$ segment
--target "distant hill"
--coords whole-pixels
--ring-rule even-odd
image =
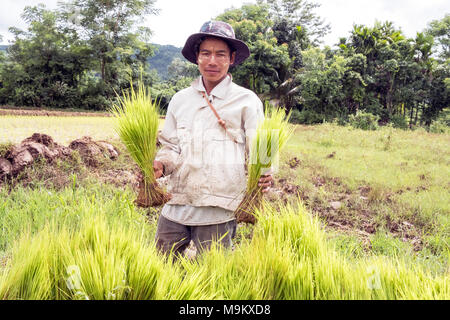
[[[9,46],[10,45],[0,45],[0,51],[2,51],[6,52],[6,51]]]
[[[154,56],[148,59],[150,65],[150,69],[155,69],[158,73],[159,77],[163,80],[165,80],[168,78],[168,74],[167,67],[169,66],[173,59],[177,57],[181,59],[184,59],[181,53],[182,48],[180,48],[170,45],[163,45],[153,44],[156,48]]]

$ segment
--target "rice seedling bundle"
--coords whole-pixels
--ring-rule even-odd
[[[235,212],[237,222],[255,223],[256,219],[252,213],[255,208],[259,208],[262,200],[262,189],[257,185],[262,174],[268,171],[274,167],[281,151],[293,133],[293,127],[288,123],[290,114],[286,115],[285,110],[280,108],[274,108],[267,104],[265,110],[265,118],[259,123],[254,136],[250,145],[250,152],[249,159],[247,164],[248,172],[247,188],[243,199]]]
[[[143,173],[143,178],[140,182],[138,199],[137,197],[136,204],[143,207],[156,206],[162,205],[168,200],[168,196],[159,186],[156,180],[153,167],[153,163],[156,155],[157,148],[156,144],[157,140],[159,120],[159,107],[157,102],[152,101],[149,90],[145,89],[144,85],[140,83],[136,90],[131,86],[131,93],[124,92],[122,97],[118,97],[119,104],[114,104],[111,110],[117,121],[116,131],[132,157]]]

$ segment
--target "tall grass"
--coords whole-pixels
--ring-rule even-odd
[[[264,202],[261,210],[254,212],[258,220],[252,239],[243,241],[235,250],[225,249],[217,244],[194,260],[182,259],[175,262],[160,255],[148,235],[148,228],[142,224],[124,224],[122,219],[110,219],[104,211],[90,211],[85,217],[77,230],[49,223],[35,236],[25,232],[11,251],[11,257],[0,275],[0,298],[5,299],[245,299],[340,299],[450,299],[449,275],[432,275],[419,267],[408,264],[400,258],[392,259],[373,257],[349,261],[342,257],[327,240],[318,220],[312,217],[300,203],[276,207]]]
[[[159,110],[158,103],[152,100],[150,92],[141,81],[137,86],[137,90],[131,85],[130,93],[124,92],[122,97],[118,96],[119,103],[112,106],[111,112],[115,117],[117,121],[116,131],[132,157],[142,171],[143,175],[143,181],[141,184],[140,193],[137,200],[139,205],[146,206],[158,206],[165,202],[166,196],[161,188],[157,184],[154,172],[153,165],[157,149],[156,145],[157,141],[159,121]]]

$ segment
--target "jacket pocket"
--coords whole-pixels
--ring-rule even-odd
[[[207,193],[229,198],[235,198],[245,190],[246,183],[245,166],[245,140],[242,134],[236,134],[234,140],[226,133],[221,135],[214,135],[211,139],[206,152],[206,173],[208,177]]]

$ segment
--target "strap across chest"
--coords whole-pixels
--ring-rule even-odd
[[[225,131],[235,143],[237,143],[236,139],[227,130],[225,121],[222,119],[221,118],[212,104],[207,97],[205,92],[202,92],[202,94],[208,105],[218,120],[219,124]]]

